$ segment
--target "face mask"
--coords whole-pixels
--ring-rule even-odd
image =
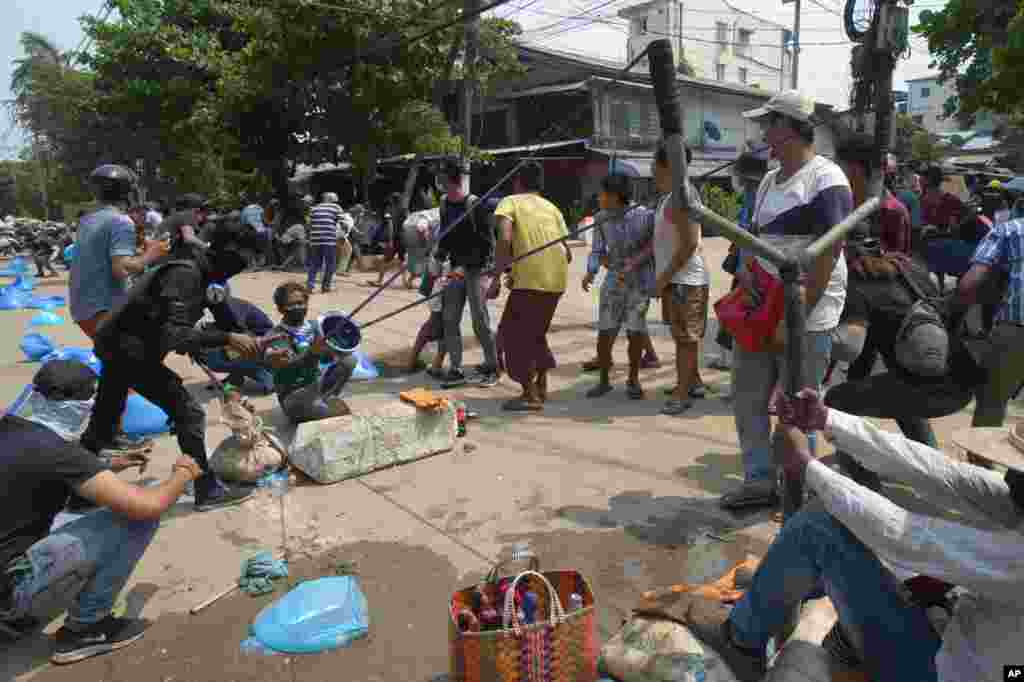
[[[54,401],[49,400],[37,392],[33,391],[28,398],[15,409],[12,414],[47,427],[68,441],[78,440],[86,429],[94,404],[94,399]]]
[[[294,307],[285,309],[283,315],[283,320],[288,326],[297,327],[301,325],[305,320],[308,313],[308,309],[305,305],[301,307]]]

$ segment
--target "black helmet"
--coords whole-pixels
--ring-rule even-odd
[[[131,201],[136,187],[137,181],[135,173],[123,166],[114,164],[105,164],[95,169],[89,176],[89,182],[99,199],[107,201]]]
[[[216,223],[209,236],[210,248],[206,253],[213,278],[226,280],[242,271],[251,264],[255,256],[263,252],[266,242],[266,237],[251,227],[232,220],[226,220]]]

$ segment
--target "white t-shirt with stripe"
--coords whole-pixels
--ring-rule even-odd
[[[340,205],[333,203],[321,203],[311,208],[310,217],[309,236],[308,241],[310,245],[336,245],[338,238],[338,226],[344,212]]]

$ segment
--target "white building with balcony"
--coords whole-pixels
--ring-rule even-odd
[[[627,56],[630,61],[655,39],[668,38],[672,40],[675,54],[684,56],[699,78],[760,88],[770,92],[788,89],[792,80],[791,31],[785,27],[734,7],[724,0],[652,0],[620,10],[618,14],[629,22]],[[634,68],[640,70],[648,69],[645,59]]]
[[[944,109],[946,101],[950,98],[956,96],[956,86],[952,80],[940,85],[937,76],[929,76],[908,80],[907,113],[915,123],[934,134],[952,133],[960,128],[955,116],[945,117]]]

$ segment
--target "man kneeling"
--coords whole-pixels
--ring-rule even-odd
[[[142,487],[122,481],[114,473],[142,463],[119,455],[105,461],[73,441],[78,434],[68,431],[69,414],[84,423],[96,390],[97,377],[82,363],[54,359],[39,370],[33,381],[37,402],[27,419],[9,415],[0,418],[0,495],[4,513],[0,522],[0,622],[7,630],[24,628],[45,610],[70,604],[65,624],[57,632],[53,663],[67,664],[118,649],[140,639],[149,624],[142,620],[112,616],[115,601],[155,534],[161,515],[173,505],[188,485],[204,472],[188,455],[177,458],[170,478],[157,486]],[[72,492],[104,508],[50,531],[51,525]]]
[[[782,400],[776,446],[788,475],[802,479],[818,497],[786,522],[754,575],[748,593],[730,610],[698,603],[687,615],[688,624],[697,636],[721,654],[741,681],[761,680],[768,639],[781,633],[794,608],[807,599],[827,593],[838,614],[844,658],[858,658],[874,682],[978,682],[1003,680],[1003,667],[1020,661],[1024,643],[1024,452],[1006,453],[1007,447],[980,454],[1009,467],[1006,475],[950,459],[937,449],[882,430],[861,418],[825,407],[816,393],[807,389],[794,400]],[[956,511],[959,523],[912,513],[813,459],[804,432],[822,431],[868,470],[908,485],[937,509]],[[925,604],[943,595],[952,584],[962,588],[945,631],[937,634],[926,615]],[[905,584],[895,577],[890,566],[920,577]],[[939,587],[923,597],[922,583]]]

